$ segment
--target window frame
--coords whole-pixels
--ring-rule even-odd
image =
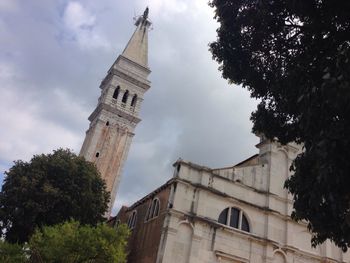
[[[132,98],[130,105],[130,107],[134,107],[132,108],[136,107],[136,104],[138,99],[138,95],[135,93]]]
[[[241,209],[237,207],[228,207],[223,210],[220,213],[217,220],[219,224],[223,225],[230,228],[237,229],[241,231],[243,231],[247,233],[251,233],[251,225],[249,220],[245,212]],[[238,223],[237,227],[231,225],[231,219],[232,211],[238,211]],[[219,221],[221,214],[225,212],[227,210],[228,210],[227,213],[226,218],[224,223]],[[245,218],[247,225],[247,230],[243,229],[242,228],[242,223]]]
[[[133,210],[129,217],[127,221],[127,225],[131,230],[135,228],[137,219],[137,211],[135,210]]]
[[[122,98],[121,103],[125,105],[126,104],[127,104],[129,96],[129,90],[125,90],[125,91]]]
[[[150,204],[146,213],[145,222],[147,222],[153,219],[158,217],[160,213],[160,201],[158,197],[157,197],[153,199],[152,200]],[[156,213],[156,207],[158,208]]]
[[[119,85],[114,89],[112,96],[113,101],[114,100],[118,100],[119,95],[120,93],[120,89],[121,89]]]

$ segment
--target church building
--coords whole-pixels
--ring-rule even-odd
[[[260,142],[257,146],[258,153],[243,161],[230,167],[213,169],[182,160],[175,161],[173,178],[129,207],[122,207],[117,216],[110,221],[112,224],[127,223],[132,232],[129,242],[129,263],[161,263],[306,263],[350,263],[350,253],[345,254],[337,247],[329,241],[315,248],[311,248],[311,235],[308,231],[306,223],[293,221],[290,217],[293,205],[292,196],[283,188],[284,182],[290,174],[289,168],[291,163],[300,151],[300,146],[294,144],[282,145],[277,142],[273,142],[261,137]]]
[[[117,216],[110,219],[110,224],[115,225],[126,223],[131,230],[128,248],[128,263],[263,263],[350,263],[350,253],[343,254],[341,250],[328,241],[315,248],[311,248],[311,237],[305,222],[295,222],[290,217],[293,205],[292,196],[283,188],[284,182],[290,175],[289,167],[301,149],[297,144],[282,145],[277,142],[268,140],[261,136],[257,154],[237,164],[227,167],[215,169],[199,165],[180,159],[174,163],[174,174],[166,183],[128,207],[122,207]],[[121,176],[122,168],[127,156],[136,125],[141,121],[138,116],[144,94],[151,86],[147,78],[150,73],[148,65],[148,30],[151,24],[148,18],[148,8],[143,15],[136,20],[136,29],[123,52],[117,59],[100,85],[101,93],[97,106],[89,118],[90,124],[80,154],[96,164],[111,194],[110,212],[113,205]]]

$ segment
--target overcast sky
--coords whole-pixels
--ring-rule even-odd
[[[33,1],[0,0],[0,9],[0,178],[16,159],[29,160],[33,154],[48,153],[60,147],[69,147],[78,154],[89,124],[87,118],[95,107],[100,93],[99,84],[116,58],[122,51],[134,30],[133,16],[142,14],[147,5],[150,9],[149,15],[154,27],[149,33],[149,58],[151,89],[146,93],[141,110],[141,123],[137,126],[117,197],[114,214],[122,203],[128,206],[172,177],[172,165],[179,157],[203,165],[215,168],[232,165],[257,152],[254,146],[259,140],[251,132],[250,114],[256,107],[256,102],[249,97],[249,93],[238,86],[230,85],[223,79],[208,49],[208,44],[216,39],[216,29],[219,25],[213,20],[214,13],[205,0],[92,0],[76,1],[60,0],[56,1],[38,0]]]

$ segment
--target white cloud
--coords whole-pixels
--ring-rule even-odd
[[[1,0],[0,3],[0,11],[4,11],[11,12],[16,11],[18,8],[18,4],[17,0]]]
[[[0,110],[3,114],[0,115],[0,122],[6,126],[6,129],[0,129],[0,138],[4,138],[0,142],[0,161],[10,163],[14,160],[20,159],[29,160],[34,154],[38,154],[44,152],[49,152],[60,147],[78,149],[81,142],[81,134],[77,134],[68,127],[66,127],[54,121],[49,121],[41,116],[41,111],[46,110],[41,108],[34,102],[39,100],[34,94],[29,94],[20,91],[13,87],[11,89],[11,83],[1,74],[0,78],[2,101],[0,105]],[[65,103],[59,102],[62,108],[57,108],[57,112],[63,110],[65,105],[74,105],[71,99],[67,101],[67,96],[63,96]],[[74,109],[79,107],[75,104]],[[4,68],[4,64],[0,68]],[[7,71],[7,76],[10,76]]]
[[[213,62],[207,44],[216,39],[216,23],[213,19],[213,11],[204,0],[102,0],[66,0],[61,14],[61,1],[22,1],[16,13],[2,16],[0,20],[0,118],[2,125],[0,132],[0,170],[10,166],[15,159],[28,159],[35,153],[49,152],[60,146],[72,148],[78,151],[84,138],[84,132],[88,127],[87,117],[95,108],[100,91],[99,84],[109,67],[124,47],[135,28],[132,23],[133,11],[140,15],[148,4],[154,27],[149,33],[149,62],[152,73],[150,77],[153,86],[145,95],[141,111],[141,122],[137,127],[127,160],[118,194],[116,208],[122,204],[130,204],[159,186],[172,176],[172,163],[179,157],[213,167],[225,166],[239,161],[256,152],[253,146],[257,139],[250,133],[251,125],[249,118],[250,113],[255,107],[255,102],[250,99],[247,91],[227,85],[227,81],[221,79],[217,63]]]
[[[111,48],[111,46],[107,39],[100,35],[100,33],[96,31],[96,16],[90,12],[85,8],[78,2],[73,1],[68,3],[65,9],[63,16],[63,20],[65,25],[71,34],[73,39],[77,41],[80,46],[84,49],[102,48],[109,49]]]
[[[147,5],[149,7],[152,13],[152,17],[160,16],[165,17],[175,14],[184,13],[188,10],[188,3],[182,0],[141,0],[139,6],[144,9]]]
[[[92,27],[95,25],[96,17],[88,12],[80,3],[76,2],[69,2],[67,6],[66,7],[64,14],[64,20],[67,26],[73,30],[77,30],[86,28],[87,27]]]
[[[14,66],[8,63],[3,63],[5,62],[1,63],[0,64],[0,80],[3,81],[8,81],[6,80],[10,79],[15,76],[15,71]]]

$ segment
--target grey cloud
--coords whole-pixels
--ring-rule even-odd
[[[130,204],[168,180],[172,175],[172,164],[178,157],[212,167],[218,167],[233,164],[255,152],[256,137],[251,134],[250,112],[256,107],[256,102],[249,98],[248,92],[238,87],[229,86],[221,77],[217,69],[218,65],[212,61],[208,48],[208,42],[215,40],[216,25],[212,18],[213,14],[207,11],[206,2],[200,6],[199,1],[183,1],[183,7],[175,12],[165,8],[167,1],[150,1],[150,17],[154,24],[154,29],[149,32],[149,62],[152,72],[150,78],[152,86],[145,96],[141,111],[142,122],[138,125],[125,168],[114,211],[123,203]],[[13,65],[16,74],[9,79],[0,76],[0,92],[10,89],[12,95],[6,103],[4,97],[0,97],[0,104],[14,108],[8,112],[9,116],[0,116],[1,121],[19,118],[22,111],[26,111],[26,128],[20,123],[2,126],[0,135],[6,145],[0,142],[0,168],[9,167],[14,159],[28,159],[32,154],[49,151],[60,146],[68,146],[78,152],[88,126],[87,118],[96,105],[100,92],[99,85],[112,63],[123,49],[134,30],[132,19],[135,10],[140,14],[143,10],[145,1],[91,1],[77,1],[95,18],[94,25],[88,28],[108,43],[110,48],[97,45],[87,49],[81,46],[76,38],[67,36],[72,33],[63,22],[64,11],[69,1],[24,1],[17,11],[1,11],[0,26],[0,65]],[[157,15],[152,12],[152,4],[165,3],[159,6]],[[41,126],[37,129],[32,128],[30,123]],[[18,145],[18,135],[23,143]],[[18,102],[23,96],[23,104]],[[4,114],[5,106],[0,108]]]

